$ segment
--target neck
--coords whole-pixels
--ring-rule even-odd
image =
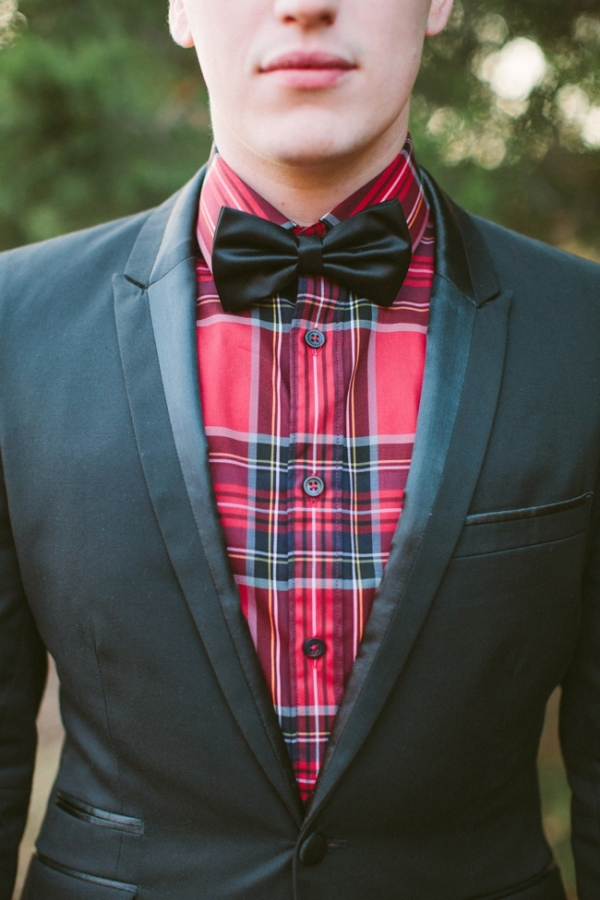
[[[406,128],[400,140],[397,136],[380,146],[361,152],[356,158],[319,160],[302,164],[271,161],[255,155],[233,143],[219,137],[217,144],[222,157],[238,176],[287,218],[301,226],[308,226],[316,222],[361,187],[384,170],[400,152],[406,139]]]

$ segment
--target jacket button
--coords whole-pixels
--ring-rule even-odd
[[[316,832],[307,837],[301,846],[299,853],[299,858],[301,863],[306,866],[313,866],[319,864],[324,858],[327,852],[327,842],[325,837]]]

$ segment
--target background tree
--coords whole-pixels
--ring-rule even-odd
[[[205,93],[191,54],[186,54],[172,43],[166,27],[166,0],[84,0],[23,0],[21,7],[28,23],[16,40],[0,54],[0,246],[9,247],[127,214],[161,201],[181,185],[206,158],[210,143]]]
[[[545,240],[600,258],[600,11],[597,0],[496,0],[490,3],[461,1],[445,34],[429,44],[413,110],[413,129],[418,135],[421,158],[437,172],[446,186],[470,209]]]

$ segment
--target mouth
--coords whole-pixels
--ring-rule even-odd
[[[287,87],[305,90],[315,90],[333,86],[345,77],[347,73],[357,68],[356,64],[344,57],[334,54],[319,52],[296,51],[283,54],[268,60],[259,69],[261,74],[274,76]]]

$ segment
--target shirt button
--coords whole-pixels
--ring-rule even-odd
[[[312,475],[306,478],[303,483],[303,488],[306,494],[311,497],[317,497],[322,494],[325,488],[324,482],[320,477]]]
[[[326,340],[324,333],[319,330],[315,329],[311,329],[305,333],[305,341],[308,346],[314,349],[320,348],[325,344]]]
[[[299,853],[299,858],[301,863],[306,866],[312,866],[317,865],[323,860],[327,853],[328,847],[326,838],[317,832],[315,832],[305,839],[300,848]]]
[[[303,648],[303,652],[306,657],[313,659],[317,659],[323,656],[326,651],[326,643],[321,639],[313,637],[304,641]]]

